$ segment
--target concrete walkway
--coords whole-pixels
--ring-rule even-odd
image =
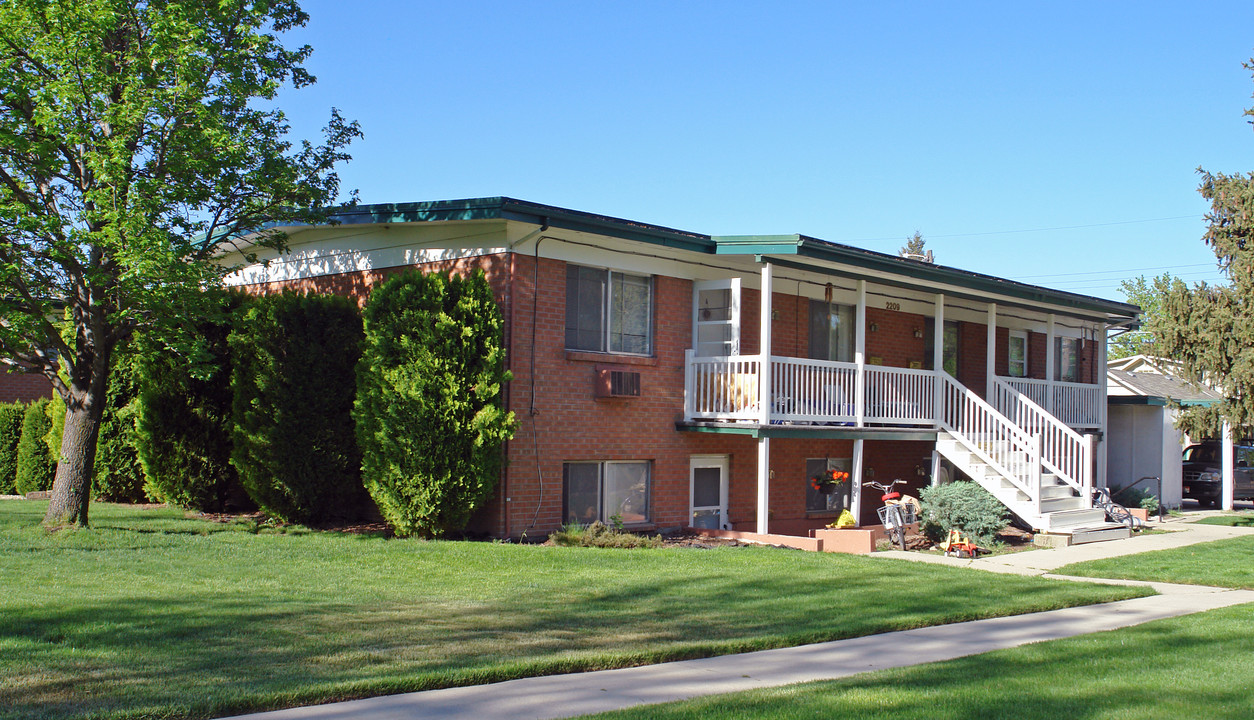
[[[928,663],[1032,643],[1114,629],[1254,601],[1254,592],[1164,583],[1109,582],[1152,585],[1161,595],[1097,605],[946,625],[789,648],[624,669],[522,679],[500,683],[387,696],[241,716],[254,720],[532,720],[560,718],[708,695],[842,677],[875,670]],[[1254,533],[1254,528],[1229,528],[1178,523],[1171,533],[1073,547],[1023,552],[984,560],[962,560],[918,553],[898,553],[910,560],[955,564],[999,572],[1040,575],[1072,562],[1182,546]]]

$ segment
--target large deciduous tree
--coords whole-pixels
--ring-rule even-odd
[[[1122,334],[1111,338],[1108,344],[1108,359],[1124,358],[1139,354],[1152,355],[1161,351],[1155,347],[1154,335],[1149,329],[1153,322],[1162,312],[1162,300],[1170,293],[1174,277],[1169,272],[1165,272],[1148,280],[1142,275],[1121,281],[1119,289],[1128,302],[1136,305],[1141,308],[1142,329]]]
[[[314,79],[303,67],[311,49],[284,47],[277,35],[307,22],[307,15],[292,0],[187,0],[0,0],[0,350],[9,362],[35,367],[48,377],[67,405],[65,430],[46,524],[87,523],[89,489],[113,348],[138,330],[171,333],[193,314],[198,289],[217,283],[229,269],[214,261],[242,235],[270,220],[312,220],[339,195],[335,167],[359,129],[333,110],[321,144],[290,142],[287,120],[273,102],[280,87],[309,85]],[[252,232],[248,244],[282,248],[284,237],[276,232]],[[64,310],[72,326],[65,339],[56,325]],[[175,343],[193,357],[193,343]]]
[[[1204,241],[1211,247],[1228,282],[1221,285],[1198,284],[1190,288],[1177,278],[1163,299],[1161,317],[1151,321],[1150,328],[1156,339],[1159,354],[1178,360],[1189,379],[1208,383],[1225,395],[1225,402],[1206,407],[1193,406],[1182,410],[1179,426],[1193,436],[1215,435],[1225,419],[1238,429],[1238,438],[1254,428],[1254,173],[1212,173],[1199,169],[1202,179],[1199,191],[1211,204]],[[1253,59],[1244,68],[1254,71]],[[1244,114],[1254,118],[1254,108]]]

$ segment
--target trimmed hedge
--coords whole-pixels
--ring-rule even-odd
[[[15,484],[18,493],[23,494],[51,489],[55,477],[56,463],[47,441],[47,437],[52,425],[47,413],[49,399],[40,399],[27,406],[24,414],[22,430],[18,448],[16,478]]]
[[[139,401],[136,416],[137,453],[145,474],[145,493],[153,498],[198,511],[215,512],[252,506],[240,487],[237,472],[231,463],[232,393],[230,383],[231,374],[228,343],[232,317],[248,300],[238,293],[215,292],[205,297],[208,315],[197,322],[192,330],[197,342],[179,354],[153,339],[145,339],[138,348]]]
[[[361,353],[362,321],[357,305],[350,298],[328,295],[304,295],[289,293],[258,298],[240,317],[229,339],[233,366],[234,418],[232,461],[249,496],[267,513],[286,522],[315,523],[360,515],[367,498],[361,483],[361,459],[354,434],[352,412],[355,389],[355,369]]]
[[[136,427],[136,418],[138,411],[138,361],[129,344],[115,349],[106,392],[106,401],[97,442],[97,450],[93,475],[93,496],[101,501],[127,503],[143,502],[148,499],[144,489],[145,477],[138,453],[138,435]]]
[[[0,494],[12,494],[16,492],[16,482],[18,447],[20,442],[26,407],[23,403],[0,404]]]
[[[464,529],[474,511],[489,499],[500,475],[502,443],[513,434],[514,416],[501,408],[503,384],[510,378],[504,366],[503,319],[482,270],[468,278],[412,271],[393,278],[374,291],[364,311],[366,338],[357,375],[356,428],[362,455],[362,479],[391,528],[399,535],[441,536]]]
[[[924,517],[921,528],[924,534],[933,541],[941,541],[952,528],[964,530],[976,544],[987,546],[995,540],[996,533],[1007,526],[1007,508],[986,490],[972,481],[957,480],[952,482],[932,487],[926,487],[921,490],[920,497]]]

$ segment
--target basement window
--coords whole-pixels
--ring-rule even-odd
[[[649,523],[649,509],[651,468],[649,462],[631,462],[610,461],[606,462],[569,462],[563,464],[563,522],[585,524],[597,521],[612,525],[616,516],[623,525],[636,525]]]

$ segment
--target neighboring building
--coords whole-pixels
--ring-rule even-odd
[[[1090,496],[1105,454],[1097,439],[1105,425],[1106,329],[1135,323],[1139,308],[1123,303],[1052,290],[796,235],[716,237],[505,198],[360,206],[337,215],[338,226],[290,227],[290,255],[267,254],[231,277],[229,283],[260,293],[295,289],[366,296],[386,277],[403,269],[485,271],[503,311],[509,365],[513,375],[505,400],[519,420],[494,502],[475,520],[476,528],[499,536],[542,535],[566,522],[619,517],[628,528],[661,529],[692,526],[793,534],[824,526],[847,506],[865,524],[875,523],[878,492],[860,492],[861,481],[902,479],[917,491],[942,458],[976,477],[1033,526],[1050,530],[1096,522]],[[849,469],[854,479],[836,494],[821,494],[808,479],[827,468]]]
[[[1182,501],[1182,450],[1190,441],[1175,425],[1177,413],[1171,406],[1173,402],[1181,406],[1214,404],[1223,400],[1223,395],[1209,388],[1193,386],[1172,373],[1174,363],[1168,360],[1137,355],[1108,362],[1109,439],[1108,444],[1108,486],[1115,490],[1127,487],[1145,477],[1160,477],[1162,484],[1161,502],[1170,507],[1178,507]],[[1138,487],[1152,492],[1156,490],[1152,483],[1142,482]]]
[[[0,369],[0,403],[27,402],[41,398],[51,398],[53,390],[51,383],[42,373],[12,369]]]

